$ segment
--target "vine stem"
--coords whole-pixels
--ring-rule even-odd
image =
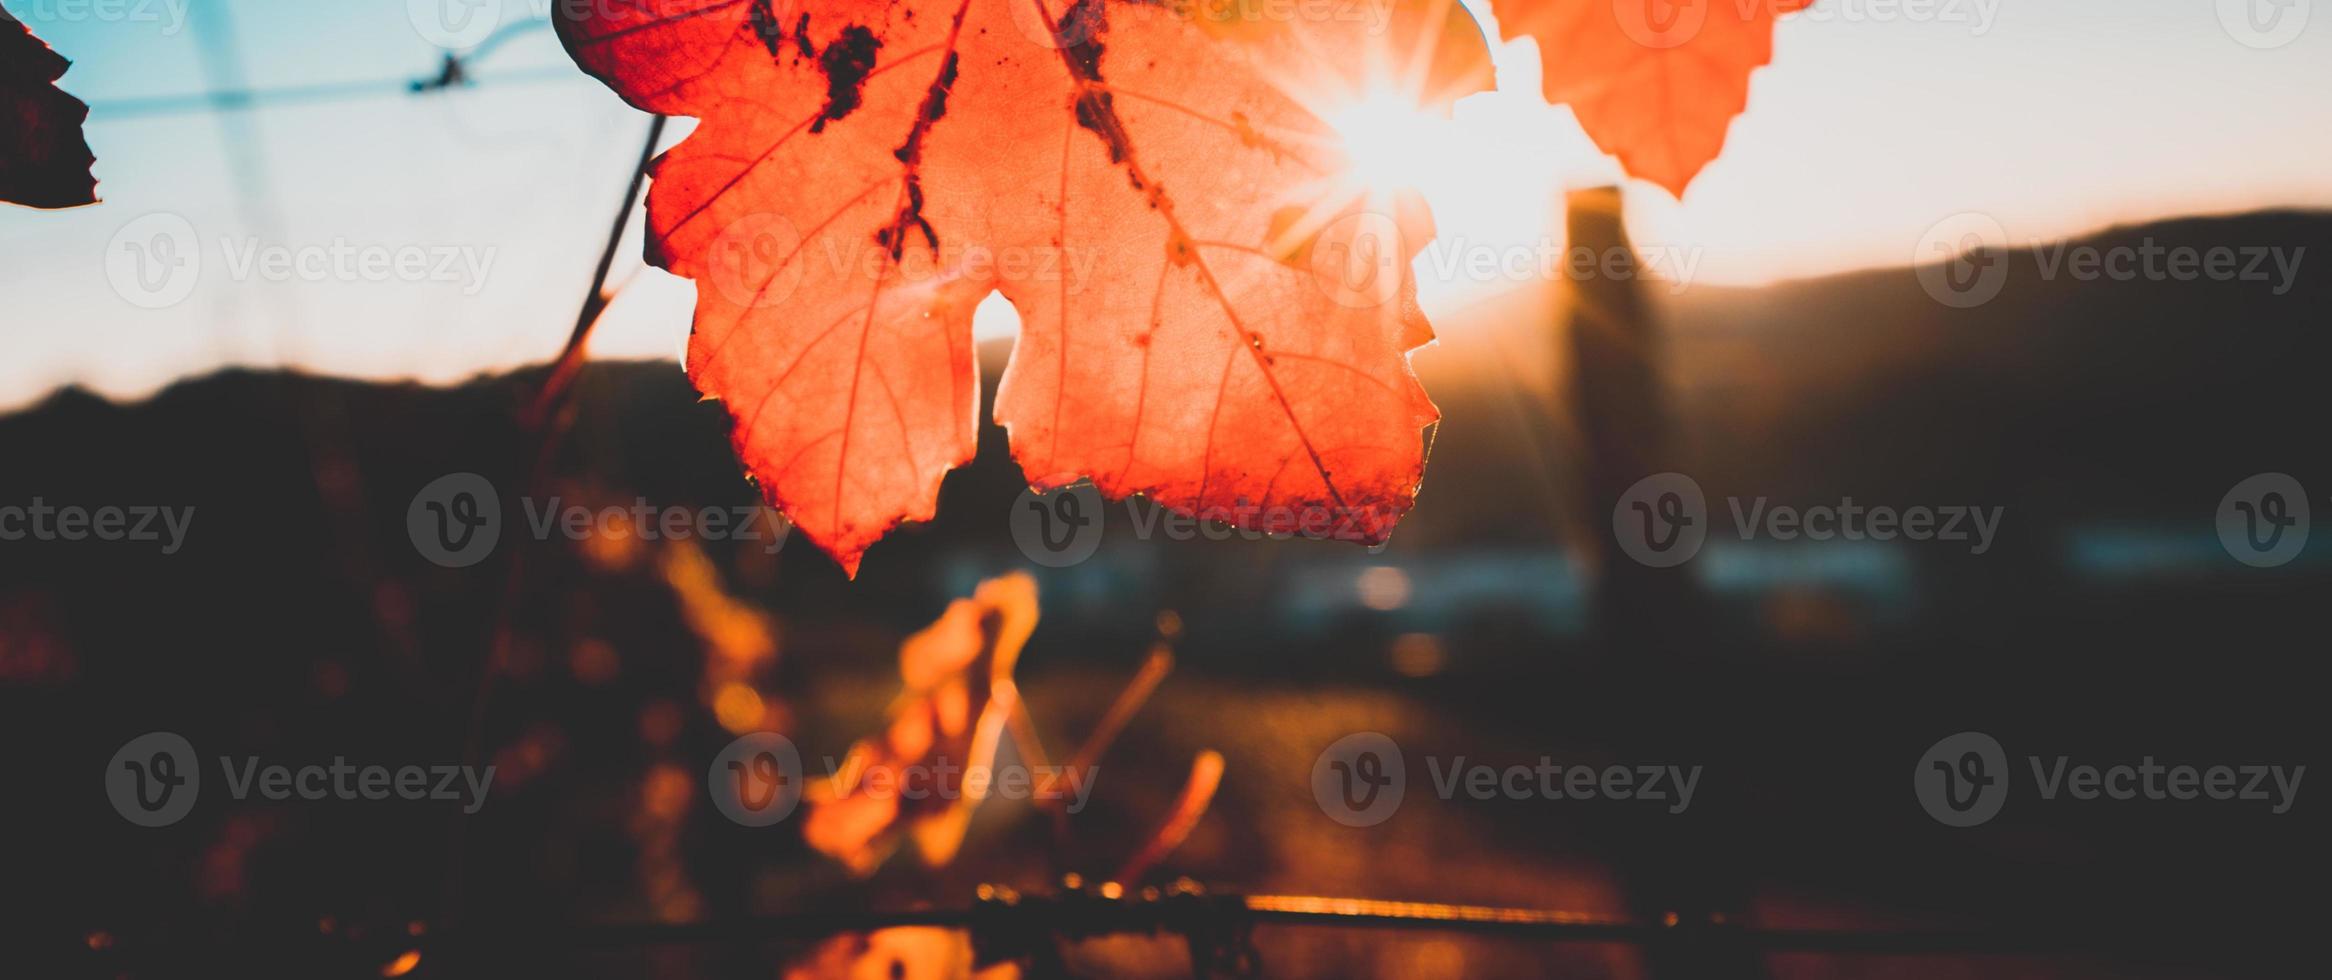
[[[542,389],[523,418],[529,431],[539,431],[550,421],[584,360],[590,334],[612,298],[606,289],[606,282],[662,136],[668,117],[659,114],[654,116],[622,203],[614,218],[591,282],[565,345],[556,359]],[[546,434],[543,440],[546,454],[555,437]]]
[[[532,495],[547,481],[550,465],[569,416],[566,397],[584,359],[590,335],[610,301],[605,285],[668,120],[660,114],[653,116],[638,160],[612,223],[589,288],[567,340],[533,402],[521,412],[522,430],[535,438],[536,445],[523,486]],[[524,548],[511,549],[486,653],[476,673],[464,740],[463,765],[475,770],[483,753],[484,724],[491,691],[514,638],[514,614],[524,576]],[[457,823],[444,903],[446,921],[457,920],[467,854],[467,823]]]

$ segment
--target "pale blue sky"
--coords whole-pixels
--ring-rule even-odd
[[[404,0],[0,0],[76,63],[64,86],[98,106],[89,126],[104,204],[55,214],[0,207],[0,408],[22,405],[70,382],[127,398],[220,366],[291,364],[331,373],[446,382],[551,356],[568,327],[647,122],[571,67],[546,29],[517,33],[477,70],[488,79],[470,90],[416,98],[396,84],[433,71],[439,51],[415,29]],[[2019,241],[2079,233],[2112,222],[2270,206],[2332,206],[2332,0],[2256,0],[2260,19],[2307,17],[2295,38],[2264,50],[2247,45],[2221,18],[2221,0],[1822,0],[1780,27],[1775,65],[1760,74],[1726,152],[1678,203],[1636,184],[1630,218],[1640,244],[1696,255],[1695,281],[1743,283],[1905,262],[1930,225],[1958,211],[1984,211]],[[1561,188],[1612,180],[1614,166],[1585,143],[1567,112],[1537,102],[1537,51],[1528,41],[1499,48],[1505,91],[1461,106],[1444,187],[1431,187],[1445,240],[1476,248],[1527,245],[1544,236]],[[122,297],[106,267],[123,227],[152,212],[175,214],[196,234],[202,268],[184,300],[147,310]],[[464,256],[486,275],[441,281],[273,281],[232,267],[260,251],[320,253],[335,246]],[[626,245],[616,279],[639,273],[594,346],[602,354],[671,356],[686,335],[691,286],[639,268],[637,243]],[[247,112],[132,113],[137,100],[200,93],[217,86],[204,45],[229,36],[246,83],[257,88],[384,82],[377,97],[275,104]],[[1443,312],[1498,284],[1424,284],[1428,312]],[[505,0],[507,21],[529,17],[539,0]],[[258,168],[239,184],[237,145]],[[1468,341],[1444,325],[1444,344]]]

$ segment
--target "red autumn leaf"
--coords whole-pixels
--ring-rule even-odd
[[[700,118],[695,134],[657,162],[649,203],[651,260],[699,284],[688,368],[699,389],[730,408],[735,449],[772,503],[854,574],[865,549],[900,522],[932,518],[942,475],[973,457],[979,394],[969,330],[972,308],[993,289],[1017,306],[1024,325],[994,409],[1030,482],[1047,488],[1089,475],[1111,497],[1145,493],[1180,511],[1269,530],[1380,541],[1412,503],[1423,469],[1422,429],[1438,418],[1405,357],[1432,337],[1413,301],[1408,262],[1427,235],[1344,180],[1344,160],[1315,100],[1357,88],[1380,54],[1430,45],[1424,75],[1453,97],[1487,81],[1487,52],[1471,20],[1445,0],[1403,0],[1385,24],[1359,17],[1280,22],[1219,0],[1106,5],[1100,0],[642,0],[558,6],[558,30],[576,61],[640,109]],[[1387,10],[1381,4],[1279,5],[1270,10]]]
[[[90,170],[95,158],[81,133],[88,111],[87,106],[55,86],[70,64],[11,16],[0,9],[0,121],[9,135],[0,141],[0,200],[40,208],[65,208],[95,203],[95,182]]]
[[[1719,154],[1733,118],[1746,109],[1750,73],[1770,61],[1775,18],[1809,5],[1813,0],[1492,0],[1504,38],[1534,37],[1542,50],[1544,95],[1550,103],[1569,103],[1586,133],[1604,150],[1617,156],[1629,173],[1652,181],[1679,197],[1704,166]]]

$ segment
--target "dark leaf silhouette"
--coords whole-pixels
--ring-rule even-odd
[[[0,118],[9,133],[0,143],[0,200],[40,208],[64,208],[96,203],[95,181],[90,170],[95,159],[81,131],[89,108],[54,85],[70,64],[29,31],[28,27],[0,9]]]

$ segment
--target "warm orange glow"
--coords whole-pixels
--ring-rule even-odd
[[[627,569],[637,561],[646,546],[631,514],[619,506],[602,506],[594,510],[589,533],[578,545],[585,559],[600,569],[612,572]],[[590,500],[594,495],[585,489],[577,494]]]
[[[1039,617],[1035,579],[1023,572],[983,581],[970,598],[953,601],[934,623],[903,640],[898,658],[904,689],[893,704],[884,732],[855,743],[833,776],[805,787],[803,841],[862,876],[873,873],[904,840],[929,868],[950,864],[963,842],[973,811],[987,795],[988,783],[968,778],[971,770],[991,770],[1009,720],[1020,707],[1011,672]],[[904,797],[896,790],[900,773],[945,761],[959,765],[935,794]]]
[[[421,953],[417,950],[408,950],[381,968],[380,973],[382,977],[391,978],[403,976],[412,971],[421,962]]]
[[[670,746],[676,739],[685,721],[680,707],[669,700],[657,699],[642,707],[639,718],[639,728],[642,739],[649,744],[660,748]]]
[[[585,684],[596,686],[605,684],[614,680],[620,672],[620,659],[612,646],[605,641],[597,638],[585,638],[578,641],[570,652],[570,669],[575,678]]]
[[[687,811],[694,789],[694,784],[689,774],[671,763],[660,763],[649,772],[643,781],[641,793],[643,812],[652,819],[668,822],[676,820]]]
[[[758,691],[748,685],[740,683],[730,683],[723,686],[715,698],[713,707],[717,719],[724,728],[735,734],[744,734],[759,729],[765,713],[765,703]]]
[[[670,544],[663,554],[662,570],[692,630],[705,642],[712,657],[708,659],[707,670],[740,673],[754,669],[775,656],[777,644],[773,624],[767,614],[751,604],[730,596],[723,588],[717,568],[695,543],[683,541]]]
[[[1411,678],[1425,678],[1439,673],[1445,668],[1447,657],[1446,652],[1438,637],[1422,633],[1408,633],[1396,638],[1389,652],[1389,664],[1395,672]]]

